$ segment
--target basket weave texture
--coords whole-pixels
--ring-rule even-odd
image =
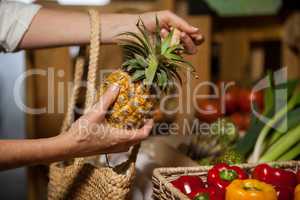
[[[50,167],[48,190],[48,200],[118,200],[127,199],[133,180],[135,173],[135,162],[139,147],[137,144],[132,150],[128,160],[113,168],[97,165],[97,161],[92,164],[89,162],[85,162],[86,158],[76,158],[70,161],[53,163]],[[93,106],[96,100],[96,79],[98,71],[99,54],[100,46],[100,21],[98,12],[94,10],[90,10],[89,12],[91,24],[91,44],[89,50],[87,82],[85,102],[85,113]],[[84,68],[86,61],[85,56],[79,56],[76,61],[75,66],[74,84],[67,111],[61,133],[66,132],[74,121],[74,110],[79,94],[80,88],[83,78],[84,72]]]
[[[171,184],[170,182],[184,175],[195,175],[200,177],[204,181],[206,181],[208,170],[213,166],[201,166],[197,167],[190,167],[168,168],[159,168],[155,169],[153,175],[152,179],[153,187],[153,198],[163,200],[191,200],[187,196],[182,193]],[[275,165],[281,168],[291,170],[295,172],[300,168],[300,161],[290,161],[286,162],[280,162],[268,163],[271,165]],[[241,165],[236,165],[244,169],[249,175],[257,164],[243,164]]]

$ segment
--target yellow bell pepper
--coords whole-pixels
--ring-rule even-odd
[[[273,186],[260,181],[253,179],[249,179],[243,180],[235,179],[226,189],[226,200],[277,200],[277,196],[276,191],[273,187]]]
[[[300,200],[300,184],[298,184],[295,189],[295,195],[294,200]]]

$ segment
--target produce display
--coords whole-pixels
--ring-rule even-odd
[[[237,166],[229,165],[225,163],[220,163],[213,166],[207,173],[206,182],[197,176],[182,176],[175,180],[171,181],[172,185],[192,200],[258,200],[262,199],[269,200],[299,200],[300,196],[300,169],[297,174],[292,171],[271,166],[267,164],[258,164],[249,174],[241,168]]]
[[[264,90],[264,102],[262,103],[260,99],[262,98],[261,94],[252,95],[253,105],[258,114],[259,115],[252,114],[249,128],[246,130],[245,135],[239,137],[224,145],[220,145],[223,137],[216,134],[209,134],[212,136],[201,136],[201,133],[194,137],[198,139],[192,139],[189,156],[193,159],[199,161],[199,165],[210,165],[222,162],[226,162],[230,164],[249,163],[257,163],[277,161],[287,161],[299,158],[300,154],[300,92],[297,92],[298,80],[288,80],[288,81],[275,86],[272,73],[269,72],[268,79],[270,87]],[[210,150],[200,156],[193,156],[199,152],[203,152],[203,149],[207,149],[207,146],[211,146]],[[222,117],[216,120],[214,123],[225,118],[228,124],[241,119],[234,120]],[[229,132],[225,129],[225,134],[231,135],[233,132]],[[218,147],[218,153],[211,152]],[[199,141],[199,138],[206,138],[206,140]],[[244,92],[243,96],[248,96],[245,91]],[[286,91],[280,95],[280,91]],[[263,104],[264,106],[262,111],[261,109]],[[262,118],[267,120],[262,121]],[[209,144],[203,144],[204,142]],[[233,116],[237,114],[232,114]]]
[[[113,84],[118,84],[120,87],[119,94],[115,102],[106,116],[108,123],[112,126],[120,128],[137,128],[142,126],[145,118],[153,111],[161,93],[169,91],[170,87],[174,86],[174,81],[178,80],[182,81],[177,71],[179,68],[193,72],[194,70],[190,63],[184,60],[180,53],[183,49],[182,45],[179,44],[179,40],[174,33],[176,29],[174,29],[168,34],[166,38],[162,39],[160,35],[160,26],[157,18],[156,32],[155,32],[154,36],[147,30],[143,22],[140,19],[136,27],[140,30],[140,35],[133,32],[127,32],[120,35],[120,36],[125,38],[120,39],[120,45],[123,49],[125,61],[122,65],[122,68],[114,72],[107,76],[100,88],[100,96],[104,93],[109,86]]]

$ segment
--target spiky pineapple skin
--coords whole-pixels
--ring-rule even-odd
[[[156,101],[152,94],[150,89],[144,86],[144,84],[140,81],[132,82],[130,75],[126,72],[120,69],[113,72],[106,77],[104,81],[100,86],[99,92],[99,96],[103,95],[103,94],[110,85],[115,84],[119,85],[119,94],[117,98],[107,114],[106,117],[107,122],[113,127],[118,128],[127,128],[125,129],[140,128],[144,123],[145,119],[151,117],[156,104]]]

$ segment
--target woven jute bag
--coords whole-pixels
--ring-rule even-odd
[[[48,190],[48,200],[65,200],[69,199],[76,200],[94,200],[98,199],[109,200],[118,200],[127,199],[135,173],[135,162],[139,147],[135,146],[132,150],[128,160],[112,168],[101,165],[87,163],[85,158],[76,158],[70,161],[59,162],[51,164],[50,168]],[[98,64],[100,45],[100,21],[98,12],[94,10],[89,10],[89,13],[91,25],[91,38],[89,52],[89,61],[85,102],[85,113],[95,103],[96,97],[95,93],[96,89],[96,80],[98,69]],[[67,111],[62,128],[62,133],[66,132],[70,127],[74,119],[74,110],[79,94],[81,83],[83,78],[85,58],[83,56],[79,56],[76,61],[75,66],[74,84]]]

